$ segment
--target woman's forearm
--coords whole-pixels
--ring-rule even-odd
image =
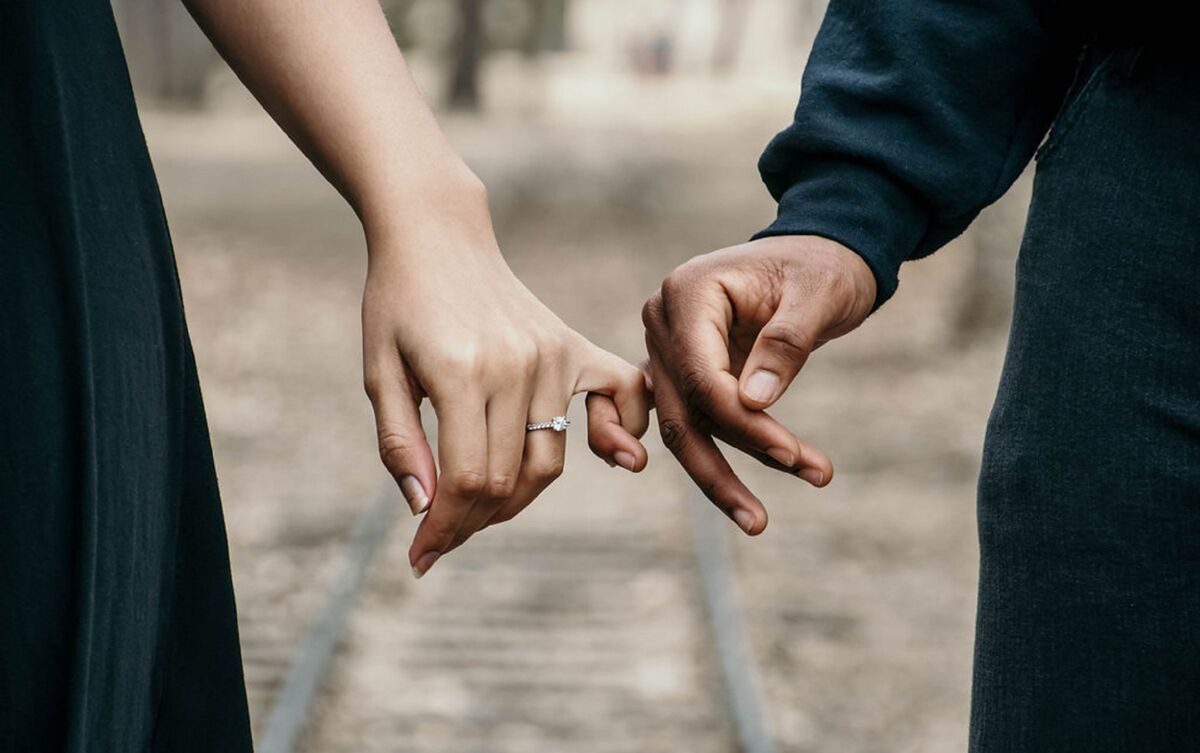
[[[357,211],[364,223],[369,257],[362,313],[365,387],[374,407],[381,457],[415,512],[426,514],[410,550],[410,561],[419,576],[478,530],[517,515],[561,472],[566,443],[559,432],[527,431],[527,425],[565,415],[573,394],[589,393],[589,445],[601,458],[636,472],[646,464],[646,451],[637,439],[646,429],[648,406],[643,373],[571,330],[512,275],[498,248],[481,183],[454,152],[416,88],[376,0],[184,0],[217,47],[264,106]],[[419,405],[428,395],[438,420],[436,464],[424,430]]]
[[[483,198],[482,186],[450,146],[418,91],[376,0],[185,0],[187,7],[240,78],[300,148],[349,201],[369,229],[403,223],[406,217],[443,216],[458,205],[469,219]]]

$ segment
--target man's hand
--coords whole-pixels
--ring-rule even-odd
[[[763,410],[779,400],[814,348],[857,327],[868,315],[876,298],[876,284],[870,269],[858,255],[838,243],[816,236],[787,236],[762,239],[694,258],[671,273],[643,308],[651,378],[662,439],[707,497],[749,534],[756,535],[767,527],[767,510],[733,472],[714,441],[715,437],[771,466],[821,487],[831,480],[833,469],[827,455],[805,444]]]

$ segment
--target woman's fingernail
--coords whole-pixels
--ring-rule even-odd
[[[430,551],[420,557],[412,569],[413,574],[416,579],[420,579],[429,571],[440,556],[441,553],[436,551]]]
[[[819,487],[825,482],[825,474],[817,468],[806,468],[797,472],[797,476],[815,486]]]
[[[400,487],[403,494],[412,511],[413,515],[417,515],[426,510],[430,503],[428,496],[419,480],[415,476],[407,475],[402,478],[400,482]]]
[[[744,388],[745,395],[755,402],[764,403],[771,403],[776,397],[780,384],[779,376],[770,371],[758,370],[747,379]]]
[[[779,448],[771,448],[767,450],[767,454],[777,462],[787,468],[793,467],[796,461],[795,456],[792,452]]]
[[[747,510],[743,509],[738,509],[733,512],[733,519],[742,530],[748,534],[751,533],[756,522],[754,514]]]
[[[619,451],[613,455],[615,461],[624,468],[632,472],[635,468],[636,460],[635,456],[629,452]]]

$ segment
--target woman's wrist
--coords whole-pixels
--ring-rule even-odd
[[[380,254],[434,253],[452,247],[460,251],[487,253],[498,253],[491,221],[486,189],[481,180],[461,160],[458,166],[449,166],[431,171],[410,180],[396,179],[388,186],[373,193],[357,207],[368,242],[368,252],[373,258]]]

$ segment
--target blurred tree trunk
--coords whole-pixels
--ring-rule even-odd
[[[719,7],[719,16],[712,63],[714,72],[723,75],[731,71],[739,58],[744,38],[744,31],[752,0],[721,0]]]
[[[453,110],[478,110],[480,105],[479,77],[483,46],[483,0],[458,0],[459,12],[459,34],[457,44],[454,49],[450,83],[447,94],[447,106]]]
[[[541,0],[535,3],[536,22],[536,33],[531,35],[533,42],[533,49],[529,51],[534,54],[546,51],[554,52],[566,50],[566,26],[567,0]]]

